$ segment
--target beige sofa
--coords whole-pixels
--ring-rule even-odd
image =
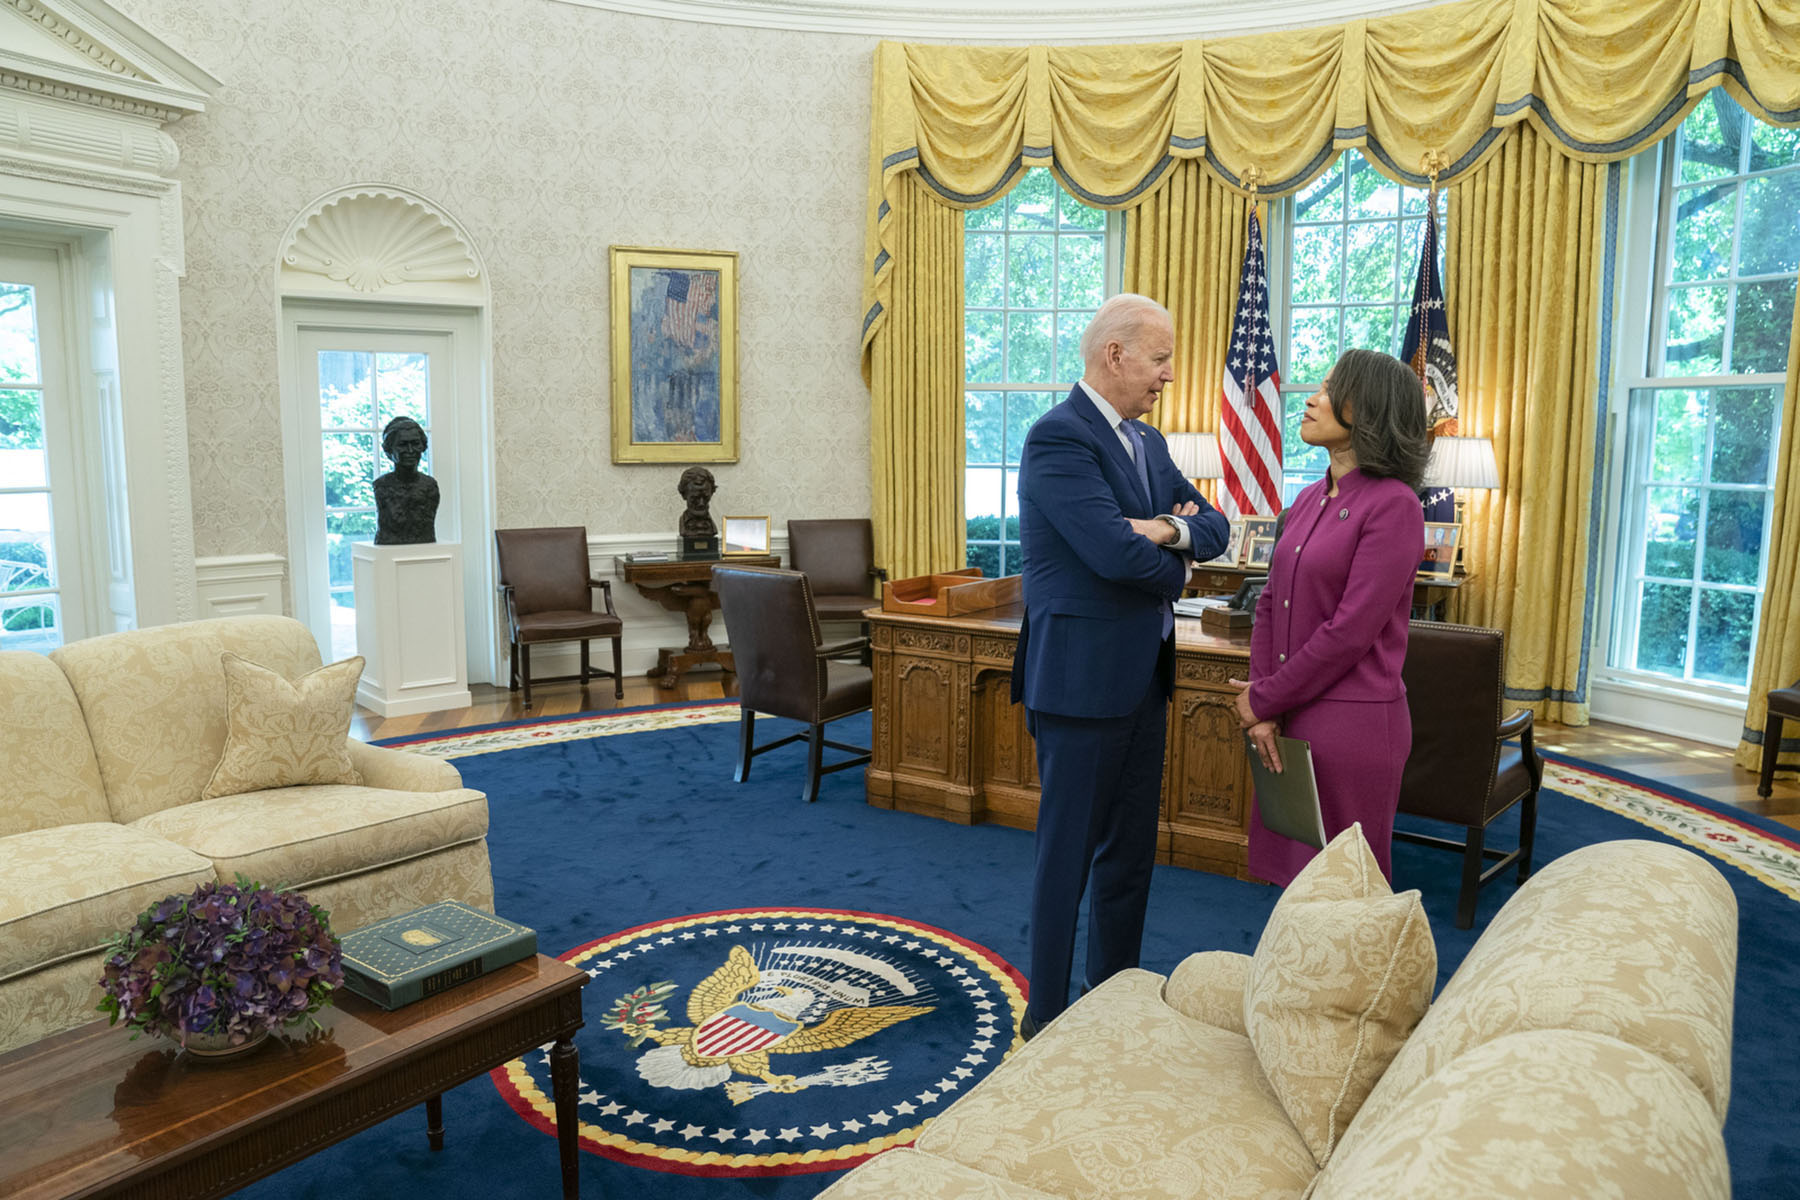
[[[915,1147],[879,1154],[822,1194],[831,1200],[1243,1197],[1320,1200],[1483,1197],[1727,1197],[1729,1178],[1721,1128],[1727,1107],[1736,944],[1736,901],[1718,872],[1690,851],[1640,840],[1590,846],[1550,864],[1507,903],[1409,1034],[1386,1023],[1419,977],[1418,955],[1383,956],[1380,938],[1354,934],[1300,945],[1322,1015],[1347,1018],[1353,1058],[1374,1060],[1366,1100],[1328,1070],[1294,1091],[1333,1052],[1297,1014],[1262,1028],[1270,1009],[1256,984],[1285,895],[1253,957],[1215,951],[1189,957],[1168,979],[1140,970],[1123,972],[1079,1001],[927,1127]],[[1377,1002],[1325,1014],[1345,994],[1340,977],[1358,957],[1382,970]],[[1391,1034],[1395,1053],[1383,1061],[1380,1042]]]
[[[0,1001],[0,1052],[95,1018],[103,943],[152,902],[215,878],[231,882],[239,872],[268,885],[298,888],[327,909],[338,932],[445,898],[492,909],[485,795],[462,787],[459,773],[448,763],[350,741],[347,748],[362,785],[299,786],[201,800],[226,739],[226,690],[220,655],[226,650],[294,679],[321,665],[315,640],[301,623],[282,617],[237,617],[134,631],[71,643],[48,656],[0,652]]]

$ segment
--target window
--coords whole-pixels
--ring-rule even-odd
[[[1654,284],[1629,317],[1647,340],[1627,405],[1618,511],[1609,664],[1622,671],[1741,691],[1746,685],[1763,592],[1781,402],[1800,253],[1800,131],[1773,128],[1751,119],[1722,89],[1714,89],[1663,147],[1655,181],[1656,218],[1637,229],[1637,252],[1655,257]]]
[[[990,577],[1018,572],[1022,567],[1017,500],[1017,468],[1024,437],[1035,420],[1064,397],[1083,371],[1078,342],[1094,312],[1116,285],[1107,244],[1116,238],[1117,222],[1104,211],[1083,205],[1059,188],[1047,168],[1033,168],[1013,191],[992,206],[968,211],[965,221],[965,499],[967,563]]]
[[[1285,275],[1288,281],[1287,352],[1283,360],[1283,503],[1290,503],[1300,490],[1318,479],[1328,465],[1325,451],[1302,443],[1298,433],[1305,399],[1317,390],[1335,359],[1346,347],[1400,352],[1419,262],[1428,191],[1400,186],[1376,171],[1358,152],[1341,154],[1331,169],[1291,199]],[[1446,203],[1441,192],[1437,203],[1440,231]]]

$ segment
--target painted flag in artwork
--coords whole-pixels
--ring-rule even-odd
[[[1280,378],[1269,315],[1263,236],[1255,208],[1251,210],[1235,315],[1223,378],[1220,445],[1223,471],[1222,510],[1229,520],[1246,515],[1272,515],[1280,512],[1282,471]]]
[[[672,270],[664,272],[666,283],[666,303],[662,331],[687,349],[694,349],[701,321],[710,315],[717,295],[717,272],[704,270]]]
[[[1435,191],[1428,209],[1415,288],[1400,358],[1411,366],[1423,384],[1428,426],[1433,436],[1457,434],[1458,425],[1457,366],[1449,334],[1436,258]],[[1454,522],[1454,494],[1449,487],[1428,487],[1420,496],[1427,522]]]

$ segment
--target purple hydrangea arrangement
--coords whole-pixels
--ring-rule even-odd
[[[105,994],[98,1008],[115,1024],[122,1021],[135,1030],[168,1036],[187,1046],[189,1035],[224,1035],[236,1046],[317,1012],[343,981],[340,940],[330,930],[327,912],[297,892],[268,889],[239,875],[235,884],[203,883],[190,895],[171,895],[140,914],[133,927],[111,939],[101,984]]]

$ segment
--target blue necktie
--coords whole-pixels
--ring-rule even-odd
[[[1119,427],[1124,431],[1127,444],[1127,452],[1133,460],[1144,496],[1151,501],[1151,505],[1154,510],[1154,498],[1149,485],[1145,457],[1135,431],[1127,421]],[[1162,604],[1162,638],[1167,639],[1173,629],[1172,605],[1165,600]]]

